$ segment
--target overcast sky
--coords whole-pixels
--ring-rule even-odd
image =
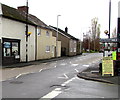
[[[95,17],[98,17],[98,23],[101,24],[101,37],[108,37],[104,35],[104,30],[108,30],[109,20],[109,0],[28,0],[29,2],[29,13],[30,13],[36,16],[48,25],[57,26],[57,15],[61,15],[59,18],[59,29],[60,27],[63,31],[67,25],[69,34],[70,34],[76,37],[77,38],[82,39],[83,32],[85,33],[89,28],[91,25],[91,19]],[[111,33],[113,30],[117,25],[118,7],[118,1],[120,1],[120,0],[111,0],[112,4],[111,21]],[[26,4],[26,0],[0,0],[0,2],[9,6],[16,8],[19,6],[27,5]]]

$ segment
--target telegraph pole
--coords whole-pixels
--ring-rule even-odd
[[[117,60],[120,60],[120,1],[118,4],[118,13],[117,26]]]
[[[27,9],[26,14],[26,62],[28,62],[28,0],[26,1],[26,5]]]
[[[111,20],[111,0],[109,2],[109,29],[108,33],[109,31],[108,38],[110,38],[110,32]]]

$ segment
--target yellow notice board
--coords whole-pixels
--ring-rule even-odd
[[[109,75],[110,75],[114,76],[114,72],[113,61],[111,57],[104,57],[102,61],[102,76],[104,76],[108,74]]]

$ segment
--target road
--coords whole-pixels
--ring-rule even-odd
[[[95,54],[89,54],[80,56],[72,57],[65,59],[46,63],[38,65],[34,65],[35,69],[38,69],[34,71],[26,74],[20,74],[14,77],[9,79],[2,82],[2,94],[3,98],[36,98],[36,100],[40,100],[44,98],[48,98],[52,99],[59,98],[117,98],[118,96],[118,86],[104,83],[90,81],[78,78],[77,75],[77,73],[82,71],[91,66],[98,66],[98,64],[101,58],[102,58],[102,54],[98,53],[93,53]],[[40,68],[44,65],[44,67]]]

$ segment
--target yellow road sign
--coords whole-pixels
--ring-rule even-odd
[[[111,57],[104,57],[102,61],[102,76],[109,75],[107,74],[114,76],[114,72],[113,61]]]

